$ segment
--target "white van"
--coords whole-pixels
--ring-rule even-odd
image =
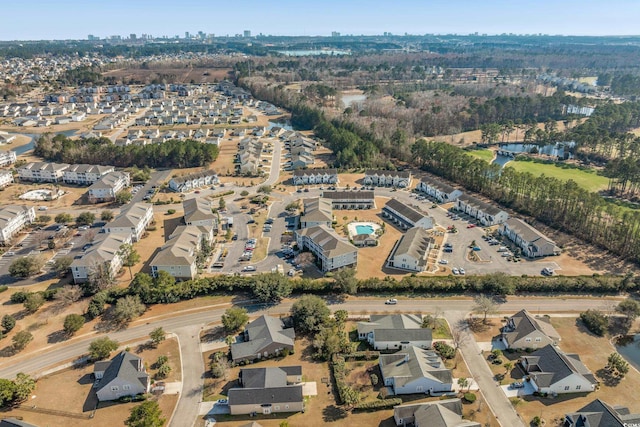
[[[498,250],[496,251],[501,252],[509,251],[508,250],[508,248],[504,246],[500,246]]]

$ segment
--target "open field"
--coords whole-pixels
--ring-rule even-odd
[[[91,425],[96,426],[104,426],[123,425],[132,408],[140,403],[97,402],[95,392],[92,388],[93,380],[92,376],[93,364],[88,364],[78,367],[64,370],[39,379],[32,398],[25,405],[29,410],[19,408],[4,412],[2,417],[22,417],[25,421],[41,424],[45,416],[49,427],[70,427]],[[131,350],[142,358],[147,367],[149,375],[153,378],[156,370],[151,367],[159,355],[167,355],[172,371],[164,381],[168,382],[179,380],[181,376],[178,344],[175,339],[167,339],[156,348],[143,347]],[[178,395],[165,395],[152,398],[157,399],[165,418],[169,419],[178,399]],[[67,416],[50,414],[36,411],[61,410],[68,414]],[[89,420],[89,416],[95,409],[98,403],[93,419]]]
[[[486,149],[479,149],[481,150],[476,150],[468,151],[467,154],[469,154],[475,157],[485,161],[489,163],[492,161],[495,156],[495,155],[494,151]]]
[[[545,164],[536,162],[520,161],[511,161],[505,167],[512,167],[517,171],[530,173],[536,176],[544,175],[566,181],[570,179],[574,180],[580,187],[592,192],[597,192],[606,189],[608,184],[608,178],[596,174],[595,171],[588,171],[571,168],[564,168],[551,164]]]
[[[112,77],[120,81],[128,83],[147,84],[153,80],[159,78],[167,80],[168,83],[211,83],[228,78],[229,74],[232,70],[228,68],[202,68],[185,67],[181,68],[168,68],[146,69],[130,68],[132,69],[119,69],[102,73],[104,77]]]

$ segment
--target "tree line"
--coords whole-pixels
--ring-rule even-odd
[[[104,137],[73,140],[61,134],[52,137],[49,133],[38,139],[33,153],[47,160],[75,164],[83,163],[105,165],[110,165],[118,167],[133,167],[131,166],[158,168],[186,168],[207,166],[217,158],[219,148],[214,144],[206,144],[193,140],[169,140],[162,143],[141,146],[137,145],[119,146],[114,145],[110,139]]]

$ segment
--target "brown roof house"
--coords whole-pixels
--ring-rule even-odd
[[[263,315],[247,325],[238,342],[231,344],[232,361],[236,363],[246,361],[250,362],[254,360],[277,355],[286,349],[293,352],[294,347],[295,331],[284,320],[266,315]]]

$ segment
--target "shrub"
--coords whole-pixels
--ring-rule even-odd
[[[8,286],[7,285],[3,285],[1,286],[0,287],[0,293],[4,292],[8,290]]]
[[[361,410],[374,410],[392,408],[397,405],[401,405],[403,402],[401,398],[390,398],[392,399],[378,400],[363,402],[357,405],[354,409]]]
[[[456,349],[443,342],[435,342],[433,345],[435,351],[444,359],[452,359],[455,355]]]
[[[168,216],[169,215],[175,214],[176,210],[174,209],[168,209],[167,212]]]
[[[29,292],[20,291],[13,293],[10,297],[10,301],[13,303],[24,303],[27,298],[29,294]]]
[[[468,392],[464,394],[464,400],[469,403],[473,403],[475,402],[477,398],[475,394],[471,392]]]
[[[585,312],[583,312],[579,315],[581,320],[589,331],[598,336],[604,336],[608,325],[608,318],[604,314],[597,310],[590,309]]]

